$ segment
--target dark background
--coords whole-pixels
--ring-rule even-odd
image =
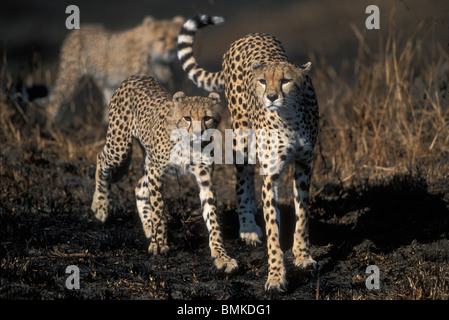
[[[368,44],[378,43],[379,37],[385,37],[390,26],[390,14],[395,10],[394,22],[398,31],[406,33],[420,22],[434,27],[428,41],[439,41],[443,47],[447,47],[449,42],[449,3],[444,0],[375,1],[371,0],[356,1],[350,0],[332,1],[328,0],[306,1],[284,0],[280,1],[264,0],[255,1],[241,0],[178,1],[168,0],[100,1],[61,1],[51,0],[29,1],[5,1],[0,12],[0,50],[7,52],[8,71],[15,75],[19,72],[25,72],[33,53],[37,54],[44,67],[52,66],[57,63],[60,45],[69,31],[64,25],[68,16],[65,12],[67,5],[74,4],[79,7],[81,23],[101,23],[111,30],[123,30],[138,25],[146,15],[151,15],[158,19],[169,19],[176,15],[190,17],[196,14],[203,13],[225,16],[226,23],[218,27],[203,29],[200,35],[201,48],[196,54],[205,67],[220,68],[222,56],[232,42],[251,32],[264,32],[272,34],[281,40],[290,58],[296,63],[304,63],[312,52],[324,55],[329,62],[338,68],[344,60],[352,64],[357,55],[358,42],[351,27],[352,24],[363,33]],[[365,21],[368,16],[364,11],[369,4],[376,4],[380,9],[380,30],[366,30]]]

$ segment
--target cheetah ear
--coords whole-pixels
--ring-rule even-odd
[[[311,69],[312,64],[310,61],[304,64],[299,67],[300,68],[302,72],[306,72],[306,73],[310,71]]]
[[[208,97],[209,99],[213,100],[216,104],[220,103],[221,99],[220,101],[220,96],[219,94],[215,92],[211,92]]]
[[[143,20],[143,24],[145,25],[150,24],[154,22],[154,18],[151,16],[146,16]]]
[[[181,16],[175,16],[172,20],[173,23],[176,24],[180,24],[180,25],[184,24],[185,20],[185,18]]]
[[[181,99],[185,98],[186,95],[185,94],[183,91],[178,91],[180,92],[176,92],[173,97],[173,101],[176,103],[180,101]]]
[[[258,61],[254,62],[251,65],[251,71],[255,71],[260,68],[264,66],[264,64]]]

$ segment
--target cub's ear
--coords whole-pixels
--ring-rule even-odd
[[[175,103],[180,101],[181,99],[185,98],[186,95],[185,94],[183,91],[178,91],[180,92],[176,92],[173,96],[173,102],[175,102]]]
[[[220,101],[220,96],[219,94],[215,92],[211,92],[208,97],[209,99],[213,100],[216,104],[220,103],[221,99]]]
[[[299,67],[302,71],[303,72],[309,72],[311,69],[312,64],[310,61],[304,64]]]
[[[254,62],[251,65],[251,71],[255,71],[260,68],[264,66],[264,64],[258,61]]]

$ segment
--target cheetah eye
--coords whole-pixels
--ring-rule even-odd
[[[281,84],[282,85],[287,84],[291,82],[291,79],[286,79],[284,78],[280,80]]]
[[[203,118],[204,122],[208,122],[213,119],[212,118],[211,116],[204,116]]]
[[[266,80],[264,79],[258,79],[258,82],[262,85],[266,85]]]
[[[185,116],[183,117],[185,121],[190,122],[192,121],[192,118],[189,116]]]

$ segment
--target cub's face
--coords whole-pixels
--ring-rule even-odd
[[[146,34],[152,39],[149,39],[151,53],[153,61],[158,61],[166,63],[170,63],[176,59],[177,39],[178,34],[185,20],[183,17],[178,16],[170,20],[165,20],[155,21],[150,17],[146,17],[143,23],[146,30]]]
[[[177,92],[173,97],[173,112],[170,112],[168,116],[168,130],[171,131],[178,129],[188,132],[190,141],[201,141],[202,134],[208,129],[216,129],[220,123],[222,107],[220,104],[220,97],[217,93],[211,92],[208,97],[186,97],[183,92]]]
[[[299,67],[287,62],[276,62],[264,63],[254,62],[251,67],[254,77],[254,83],[257,95],[263,106],[273,111],[281,107],[286,107],[291,104],[289,103],[294,101],[302,85],[303,76],[310,70],[311,66],[310,62]]]

